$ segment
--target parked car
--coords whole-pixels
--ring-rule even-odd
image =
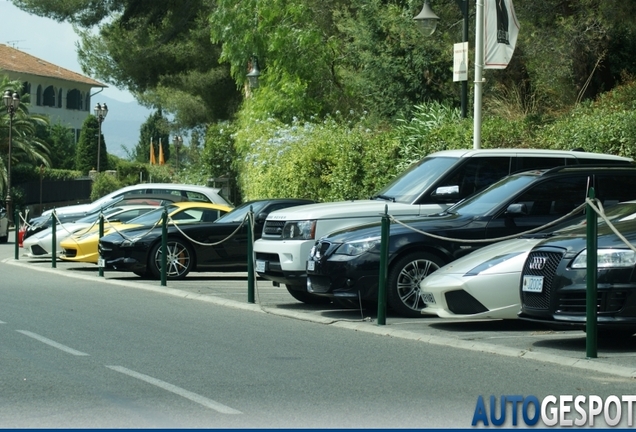
[[[189,201],[187,196],[176,194],[152,194],[126,193],[115,198],[108,203],[101,207],[84,215],[72,213],[57,215],[57,209],[55,215],[57,224],[73,222],[85,217],[98,217],[100,213],[106,211],[115,206],[141,204],[160,206],[168,203]],[[24,240],[37,233],[51,227],[53,222],[53,213],[49,213],[45,215],[30,219],[28,223],[23,225],[20,229],[19,241],[22,248]]]
[[[230,211],[231,207],[224,205],[199,202],[180,202],[167,205],[168,216],[173,223],[181,225],[204,222],[211,222]],[[90,231],[82,234],[68,237],[60,243],[63,251],[60,257],[63,261],[98,263],[98,252],[99,232],[97,227],[93,227]],[[127,224],[111,223],[104,227],[104,236],[112,231],[123,232],[130,229],[142,226],[147,228],[160,223],[165,207],[161,207],[131,220]]]
[[[588,185],[594,185],[598,193],[597,197],[605,202],[616,202],[636,197],[636,167],[560,167],[548,170],[537,170],[509,176],[481,192],[470,197],[439,214],[404,220],[404,225],[392,224],[389,238],[389,265],[387,281],[387,300],[390,307],[401,315],[411,317],[421,316],[421,309],[425,307],[420,289],[420,281],[444,265],[498,239],[541,227],[570,213],[585,201]],[[380,225],[376,223],[333,233],[319,240],[311,251],[307,267],[308,280],[307,291],[316,295],[343,299],[376,300],[377,294],[379,267]],[[430,234],[443,238],[434,238]]]
[[[421,313],[452,319],[516,319],[521,308],[519,290],[522,268],[531,249],[544,239],[566,234],[570,235],[585,227],[587,217],[581,216],[571,221],[565,222],[547,230],[513,239],[495,243],[477,250],[446,265],[424,279],[420,284],[421,295],[425,306]],[[612,221],[619,221],[636,216],[636,201],[629,201],[606,208],[605,216]],[[598,218],[599,227],[605,225],[605,220]]]
[[[0,207],[0,243],[8,243],[9,222],[6,210],[4,207]]]
[[[480,149],[476,150],[451,150],[434,153],[415,164],[385,187],[370,199],[316,204],[278,211],[271,214],[265,224],[262,238],[255,242],[256,268],[260,277],[270,280],[276,285],[284,284],[293,297],[307,303],[323,301],[307,291],[306,259],[316,240],[334,231],[361,224],[379,221],[386,205],[390,214],[401,217],[416,216],[438,213],[509,174],[526,170],[549,168],[566,165],[609,164],[632,164],[632,159],[603,154],[572,151],[525,149]]]
[[[153,210],[157,209],[158,205],[116,205],[103,211],[92,214],[73,222],[56,225],[55,238],[56,236],[56,256],[62,253],[61,241],[72,235],[78,235],[85,231],[90,230],[98,225],[100,214],[104,216],[105,228],[110,223],[126,223],[135,218]],[[24,240],[23,245],[25,250],[24,255],[30,258],[51,258],[53,239],[53,228],[49,227],[35,234]]]
[[[574,232],[546,239],[533,247],[524,263],[518,290],[521,302],[520,319],[542,323],[554,328],[585,329],[586,324],[587,266],[587,238],[585,228]],[[608,225],[598,227],[597,252],[597,284],[596,311],[599,330],[620,335],[631,335],[636,333],[636,252],[614,233]],[[613,224],[619,233],[633,246],[636,242],[636,217],[631,215]]]
[[[253,232],[255,240],[260,237],[265,219],[270,212],[278,209],[310,203],[313,201],[300,199],[270,199],[247,202],[211,223],[173,226],[168,227],[168,258],[167,279],[183,279],[190,271],[245,271],[247,267],[247,224],[243,222],[251,207],[255,215]],[[125,238],[116,232],[103,237],[99,243],[99,251],[107,268],[130,271],[138,275],[159,278],[161,273],[161,248],[162,233],[160,227],[149,231],[147,226],[125,231]]]

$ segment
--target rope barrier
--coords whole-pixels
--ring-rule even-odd
[[[567,214],[557,219],[542,226],[529,230],[507,236],[488,239],[465,239],[451,238],[437,235],[419,230],[416,229],[396,219],[391,215],[389,215],[390,220],[411,230],[430,237],[446,241],[468,243],[484,243],[489,242],[489,243],[512,239],[517,238],[523,235],[530,234],[543,230],[551,226],[553,226],[574,215],[580,211],[585,207],[586,203],[583,203]]]

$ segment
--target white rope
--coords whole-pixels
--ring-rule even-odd
[[[537,228],[507,236],[488,239],[465,239],[451,238],[437,235],[419,230],[416,229],[396,219],[392,215],[388,215],[391,222],[394,222],[411,230],[430,237],[446,241],[468,243],[483,243],[487,242],[491,243],[520,237],[520,236],[537,232],[557,224],[566,219],[574,215],[583,209],[587,204],[583,203],[567,214],[555,220]]]
[[[586,198],[586,202],[605,222],[610,228],[632,251],[636,252],[636,247],[633,246],[616,228],[606,216],[601,202],[599,200],[595,199]]]

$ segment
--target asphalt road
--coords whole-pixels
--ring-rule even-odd
[[[198,275],[162,288],[157,281],[143,281],[116,273],[99,278],[95,267],[69,266],[14,260],[12,244],[0,245],[0,389],[0,428],[67,427],[229,428],[318,427],[395,428],[470,427],[478,396],[505,395],[620,395],[633,394],[633,380],[626,374],[628,363],[621,365],[614,358],[632,358],[633,349],[622,346],[620,356],[608,356],[592,361],[576,356],[551,354],[560,346],[569,353],[580,348],[581,335],[548,335],[552,352],[534,348],[539,330],[508,323],[508,329],[497,330],[494,323],[443,324],[440,320],[388,318],[386,327],[376,325],[372,311],[349,311],[312,308],[294,301],[284,290],[259,281],[259,304],[247,304],[244,275]],[[513,355],[524,338],[525,355]],[[593,373],[584,364],[592,364],[599,370]]]

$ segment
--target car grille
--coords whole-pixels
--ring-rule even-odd
[[[563,256],[563,252],[551,252],[538,250],[530,253],[523,267],[522,275],[543,276],[544,278],[542,292],[538,293],[528,292],[521,291],[521,299],[523,307],[532,309],[549,310],[551,292],[554,278],[557,268]],[[546,258],[545,265],[540,269],[532,269],[530,268],[534,258]]]
[[[597,291],[597,313],[615,313],[621,310],[625,305],[627,298],[627,291]],[[558,299],[558,304],[557,313],[581,314],[582,315],[586,313],[586,292],[582,291],[580,292],[565,292],[560,295]]]
[[[445,293],[445,299],[449,309],[452,313],[460,315],[469,314],[476,314],[486,312],[489,310],[470,294],[463,290],[456,290]]]
[[[63,249],[63,253],[66,257],[71,258],[76,257],[77,253],[77,250],[75,249]]]
[[[278,238],[282,237],[283,228],[285,224],[285,221],[273,220],[266,220],[263,230],[263,236],[274,237]]]

